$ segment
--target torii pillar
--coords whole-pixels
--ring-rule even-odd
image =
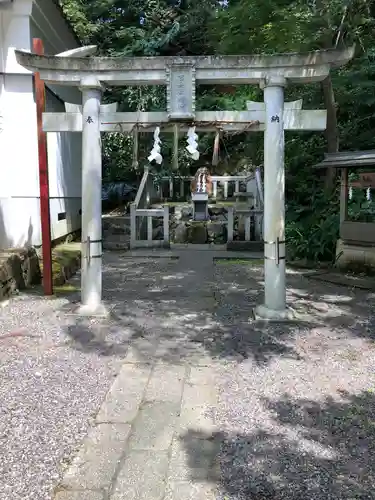
[[[284,154],[284,89],[287,80],[282,76],[272,76],[264,80],[260,85],[264,92],[265,116],[264,149],[264,267],[265,279],[264,304],[258,306],[255,310],[255,317],[273,320],[279,319],[283,320],[293,318],[293,313],[286,305],[285,238],[285,177]]]
[[[91,316],[107,316],[107,311],[102,302],[102,165],[100,117],[102,87],[98,78],[87,76],[81,80],[80,88],[82,92],[82,240],[81,289],[81,304],[78,309],[77,314]]]

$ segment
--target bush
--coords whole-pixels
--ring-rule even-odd
[[[303,206],[299,203],[295,202],[288,203],[286,217],[286,240],[288,255],[291,260],[306,260],[315,263],[320,261],[329,262],[335,262],[336,244],[339,234],[339,225],[340,221],[339,206],[339,195],[336,190],[331,196],[327,196],[322,189],[316,193],[311,199],[312,203],[308,206]]]

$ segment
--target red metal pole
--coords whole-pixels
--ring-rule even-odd
[[[49,191],[48,165],[47,152],[47,141],[46,134],[43,130],[42,123],[42,115],[45,110],[45,85],[43,80],[41,80],[39,72],[34,73],[35,94],[37,118],[38,147],[39,169],[40,199],[41,226],[42,240],[43,272],[43,283],[44,295],[53,295],[52,268],[52,262],[50,216]],[[39,55],[44,55],[44,47],[41,39],[33,38],[33,52]]]

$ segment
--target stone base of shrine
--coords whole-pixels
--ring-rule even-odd
[[[259,305],[253,309],[253,318],[251,318],[255,320],[272,321],[292,321],[296,319],[296,315],[294,310],[288,307],[282,310],[277,310],[271,309],[263,305]]]
[[[363,246],[359,243],[355,244],[351,244],[339,239],[336,246],[336,257],[337,261],[336,264],[338,268],[347,269],[353,268],[353,270],[360,270],[360,268],[375,268],[375,241],[373,246]]]

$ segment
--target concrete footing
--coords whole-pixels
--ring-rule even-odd
[[[88,317],[107,318],[110,316],[111,310],[102,304],[96,305],[82,305],[83,304],[80,305],[74,309],[73,314],[79,316]]]
[[[276,321],[291,321],[296,319],[295,311],[289,308],[286,308],[282,310],[274,310],[269,308],[264,305],[258,305],[253,311],[253,317],[255,320]]]

